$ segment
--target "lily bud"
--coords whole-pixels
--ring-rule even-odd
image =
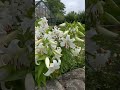
[[[85,41],[77,37],[75,37],[76,40],[80,42],[84,42]]]
[[[69,32],[70,31],[65,31],[64,34],[65,37]]]

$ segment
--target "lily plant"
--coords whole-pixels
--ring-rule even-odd
[[[41,18],[41,20],[37,22],[35,29],[35,56],[36,72],[36,79],[39,84],[40,82],[40,80],[43,84],[45,82],[42,82],[43,81],[48,77],[50,76],[58,70],[60,69],[62,61],[64,64],[64,61],[65,60],[61,59],[63,55],[63,49],[70,50],[70,51],[72,54],[73,52],[72,57],[74,57],[78,56],[81,50],[81,47],[78,45],[76,44],[80,41],[77,40],[80,39],[81,38],[77,37],[79,39],[75,39],[77,38],[74,36],[78,36],[77,35],[73,36],[71,31],[69,29],[64,31],[61,27],[54,26],[53,28],[50,27],[47,22],[48,22],[46,18],[44,17],[45,18]],[[42,80],[40,79],[41,77],[45,79]],[[77,29],[74,30],[78,31]]]

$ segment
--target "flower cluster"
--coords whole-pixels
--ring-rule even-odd
[[[77,56],[80,52],[81,51],[81,47],[78,47],[75,43],[76,39],[69,34],[69,31],[65,30],[67,31],[62,31],[61,28],[59,28],[56,26],[55,25],[53,29],[50,29],[50,28],[45,17],[44,18],[40,18],[42,19],[38,22],[38,24],[35,28],[35,61],[36,65],[40,65],[41,64],[40,61],[42,60],[46,61],[44,62],[46,66],[48,69],[48,71],[43,75],[48,76],[56,70],[60,68],[61,62],[62,53],[62,49],[66,49],[70,50],[73,54],[73,56]]]

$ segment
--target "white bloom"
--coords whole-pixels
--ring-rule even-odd
[[[40,25],[35,28],[36,31],[35,32],[35,52],[36,56],[38,55],[36,54],[40,54],[41,56],[41,53],[44,57],[44,54],[48,56],[48,57],[46,57],[45,62],[45,64],[48,69],[48,71],[43,75],[47,76],[51,76],[49,75],[54,72],[56,70],[60,68],[61,61],[60,59],[62,55],[62,48],[60,47],[68,48],[72,51],[74,56],[76,56],[80,53],[81,47],[77,47],[74,42],[75,40],[74,38],[70,38],[72,37],[68,34],[71,33],[69,29],[65,31],[59,30],[61,29],[56,26],[51,30],[48,29],[49,27],[47,23],[47,22],[46,18],[42,18],[42,19],[40,22],[37,23]],[[39,61],[38,63],[39,58],[37,58],[39,57],[35,57],[35,61],[36,65],[39,65]],[[48,60],[50,59],[48,58],[49,56],[52,60]]]
[[[54,41],[54,39],[50,39],[49,42],[51,46],[52,49],[56,49],[57,45],[57,41]]]
[[[77,47],[79,48],[74,48],[76,49],[72,50],[73,55],[76,56],[80,53],[81,49],[81,47]]]
[[[58,60],[58,62],[55,60],[53,60],[53,63],[50,63],[50,61],[48,57],[46,57],[45,62],[46,66],[48,69],[48,71],[43,75],[47,76],[51,76],[49,75],[54,72],[56,70],[60,68],[61,60]]]
[[[36,53],[43,54],[47,54],[47,51],[45,46],[43,46],[43,43],[40,43],[39,45],[35,47],[35,53],[38,54]]]
[[[35,35],[39,38],[40,36],[44,37],[43,36],[46,32],[49,27],[47,23],[47,22],[46,18],[41,18],[42,20],[37,23],[41,26],[39,26],[35,27]]]
[[[42,36],[41,32],[38,30],[36,30],[35,33],[35,37],[38,39]]]
[[[61,55],[62,49],[59,47],[58,46],[56,50],[54,50],[54,51],[55,56],[54,56],[58,61],[62,55],[62,53]]]
[[[38,39],[36,35],[35,37],[35,41],[39,40]]]
[[[55,38],[59,39],[64,35],[63,31],[60,31],[60,28],[58,28],[55,26],[53,30],[52,28],[52,34],[53,38],[54,38],[57,39]]]
[[[44,31],[48,29],[49,27],[48,22],[47,24],[48,20],[44,17],[40,19],[43,19],[39,22],[38,23],[42,29],[40,30]]]
[[[61,23],[63,24],[58,25],[62,27],[66,26],[66,23]]]
[[[66,38],[62,38],[62,42],[60,43],[61,47],[62,47],[66,46],[64,47],[69,48],[70,47],[71,48],[75,48],[75,44],[73,42],[76,40],[74,39],[70,39],[70,35],[67,35]]]
[[[47,34],[45,33],[43,38],[46,39],[52,39],[52,34],[51,36],[50,32]]]

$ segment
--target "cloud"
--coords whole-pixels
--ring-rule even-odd
[[[73,11],[77,12],[82,11],[86,10],[85,9],[85,0],[62,0],[60,1],[64,3],[66,8],[65,9],[66,13]]]
[[[64,3],[66,8],[65,9],[66,13],[73,11],[77,12],[82,11],[86,10],[85,9],[85,0],[62,0],[60,1]],[[37,1],[41,1],[39,0],[34,0]]]

